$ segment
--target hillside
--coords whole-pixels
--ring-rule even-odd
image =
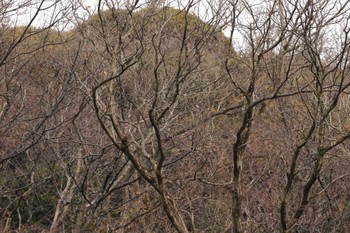
[[[329,3],[325,1],[302,6],[286,1],[256,5],[221,1],[205,5],[200,1],[178,8],[156,6],[137,1],[129,4],[113,5],[100,1],[102,11],[96,13],[79,1],[52,5],[28,5],[47,15],[47,27],[11,24],[11,14],[27,7],[10,2],[0,9],[0,232],[236,232],[347,232],[350,226],[348,159],[350,133],[349,108],[349,25],[343,21],[349,9],[340,2]],[[225,26],[231,27],[245,42],[239,53],[233,49],[234,39],[225,37],[221,30]],[[204,6],[207,18],[205,22],[194,14]],[[343,28],[330,36],[334,23]],[[79,10],[84,10],[89,17],[82,19]],[[72,23],[76,24],[74,28],[64,31]],[[334,5],[326,9],[322,3]]]

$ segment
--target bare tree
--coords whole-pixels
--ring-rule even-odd
[[[245,232],[300,231],[345,232],[349,230],[349,161],[347,141],[350,137],[348,95],[350,82],[348,70],[349,48],[348,3],[343,1],[240,1],[230,0],[206,1],[100,1],[88,7],[83,1],[3,1],[0,10],[0,172],[0,199],[1,231],[98,232]],[[24,26],[14,18],[26,9],[33,9],[29,19]]]

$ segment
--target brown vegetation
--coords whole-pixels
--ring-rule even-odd
[[[144,4],[137,1],[98,1],[97,11],[81,21],[79,9],[89,14],[90,8],[83,8],[83,1],[52,2],[27,0],[17,6],[13,1],[0,2],[0,232],[311,232],[348,232],[350,228],[349,146],[350,130],[349,85],[349,4],[345,1],[306,1],[302,3],[281,0],[265,1],[258,5],[245,1],[219,0],[207,5],[200,1],[178,2],[177,6],[159,1],[150,1]],[[36,10],[28,24],[19,26],[13,21],[15,14],[31,6]],[[35,20],[44,12],[50,12],[45,26],[34,27]],[[68,21],[76,23],[70,30],[61,28]],[[231,30],[228,38],[222,33],[223,27]],[[237,49],[237,33],[244,46]],[[195,15],[199,6],[201,17]]]

